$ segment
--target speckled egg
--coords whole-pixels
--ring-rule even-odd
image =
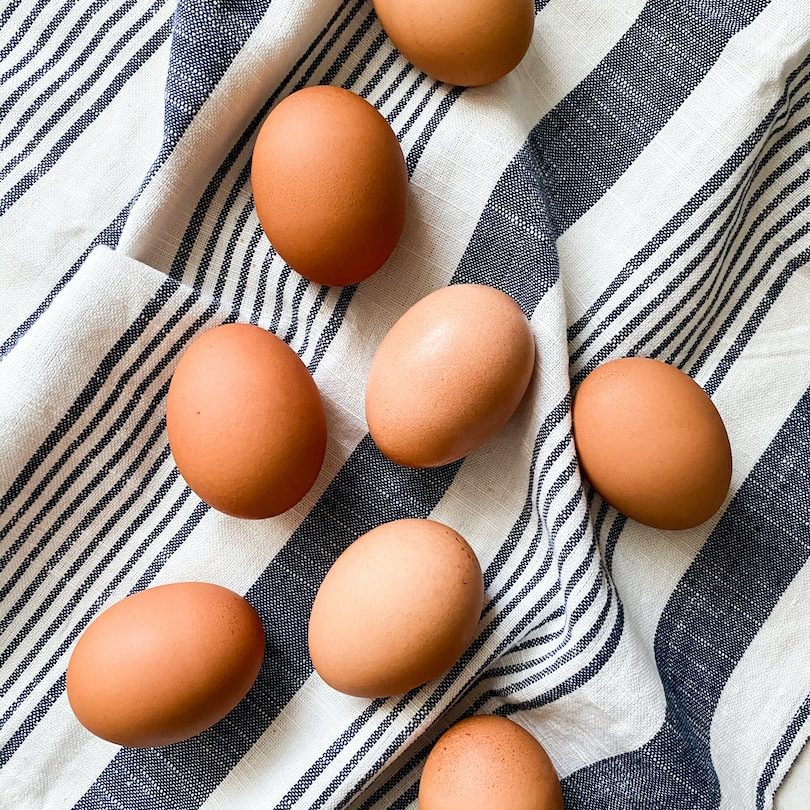
[[[563,799],[559,780],[547,754],[535,738],[519,725],[508,719],[496,716],[474,716],[457,723],[440,737],[426,760],[419,787],[418,810],[563,810]]]

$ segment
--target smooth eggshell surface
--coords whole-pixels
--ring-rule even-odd
[[[441,81],[462,86],[478,86],[496,81],[516,67],[527,51],[532,38],[535,12],[534,0],[373,0],[374,8],[384,29],[399,51],[420,70]]]
[[[366,416],[370,433],[383,455],[408,467],[436,467],[459,459],[489,440],[510,419],[524,395],[532,374],[535,354],[534,339],[525,315],[511,297],[490,287],[473,284],[456,284],[436,291],[416,303],[396,322],[381,344],[372,363],[366,393]]]
[[[397,245],[405,223],[408,193],[408,176],[401,148],[388,123],[372,105],[350,91],[335,87],[320,86],[303,89],[287,97],[269,115],[261,128],[253,153],[251,177],[256,210],[263,229],[276,251],[295,271],[313,281],[328,285],[350,285],[364,280],[385,263]]]
[[[167,400],[167,428],[170,447],[176,464],[189,486],[209,505],[232,516],[257,519],[275,516],[291,508],[308,492],[318,475],[324,458],[327,438],[325,413],[315,382],[298,356],[281,339],[258,327],[245,324],[226,324],[200,334],[181,356],[171,382]]]
[[[634,357],[615,360],[602,365],[586,377],[576,393],[573,405],[573,428],[577,454],[582,472],[603,498],[626,515],[644,524],[661,529],[685,529],[699,525],[714,515],[724,502],[730,485],[732,466],[731,450],[725,426],[711,399],[690,377],[674,367],[653,359]]]
[[[473,638],[483,605],[483,580],[478,560],[467,542],[448,526],[429,520],[407,519],[383,524],[357,539],[336,561],[322,583],[314,603],[309,624],[309,649],[316,671],[331,687],[350,695],[373,698],[402,694],[440,675],[458,659]]]
[[[552,764],[543,748],[525,729],[508,719],[496,716],[474,716],[457,723],[440,737],[426,760],[419,787],[418,810],[563,810],[563,799],[560,784]]]
[[[135,747],[159,746],[181,741],[198,734],[223,718],[244,697],[257,677],[263,659],[265,640],[262,626],[256,611],[239,595],[223,587],[207,583],[193,582],[159,586],[133,594],[104,611],[85,630],[72,653],[67,672],[67,696],[78,721],[95,735],[118,744]]]

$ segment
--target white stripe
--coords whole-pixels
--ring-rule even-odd
[[[141,181],[159,148],[162,135],[163,111],[153,100],[163,93],[170,46],[167,42],[122,89],[104,113],[83,132],[60,161],[14,204],[13,214],[0,217],[0,283],[3,293],[0,297],[0,340],[5,339],[32,312],[91,241],[138,190]],[[20,267],[27,268],[23,276],[15,270]],[[111,184],[110,177],[119,178]]]
[[[108,86],[147,40],[167,22],[171,19],[172,11],[171,6],[163,6],[144,26],[137,34],[128,41],[106,68],[103,74],[82,96],[36,146],[0,181],[0,194],[5,194],[19,182],[27,172],[40,164],[59,139],[63,135],[80,119],[93,104],[106,96]],[[42,105],[36,118],[40,124],[43,120],[40,116],[50,117],[64,98],[60,94],[56,94]],[[75,141],[72,146],[60,153],[59,160],[64,160],[76,146]],[[22,152],[19,146],[11,150],[16,155]],[[25,130],[30,133],[31,123]],[[143,64],[136,72],[144,68]],[[87,68],[86,64],[81,72]]]
[[[808,697],[808,677],[785,677],[785,673],[805,673],[810,654],[810,616],[804,608],[810,597],[810,563],[806,563],[784,594],[743,655],[725,686],[712,719],[711,732],[711,753],[720,784],[722,799],[719,810],[756,810],[757,783],[773,749],[777,746],[785,730],[786,712],[797,711]]]
[[[334,5],[313,0],[274,0],[204,104],[199,114],[195,116],[184,136],[180,147],[174,151],[152,181],[128,219],[120,245],[121,250],[158,269],[167,270],[188,223],[210,179],[234,143],[267,98],[269,89],[277,86],[334,13]],[[155,240],[154,233],[159,233],[163,238]]]
[[[34,46],[66,3],[51,0],[39,14],[36,20],[12,51],[1,61],[0,75],[17,66],[21,61],[28,59],[28,63],[4,82],[4,98],[10,96],[22,83],[39,69],[43,68],[65,42],[68,34],[81,17],[93,5],[93,0],[87,0],[76,2],[49,34],[40,49]],[[74,41],[66,48],[75,56],[82,49],[74,50],[77,44],[86,45],[92,34],[99,26],[109,15],[95,13],[87,22]],[[66,62],[63,54],[36,83],[35,87],[40,85],[47,86],[70,61]],[[36,3],[22,2],[18,8],[22,18],[15,25],[13,16],[2,28],[10,34],[17,32],[24,19]],[[0,41],[0,50],[6,43]]]
[[[783,93],[785,79],[806,52],[806,26],[785,24],[797,14],[794,0],[773,0],[754,21],[732,38],[712,68],[627,171],[596,204],[559,238],[557,245],[569,309],[569,323],[573,323],[618,275],[627,262],[681,209],[700,186],[721,167],[736,147],[752,132]],[[644,276],[637,272],[613,297],[601,314],[605,314]],[[662,259],[669,255],[679,235],[690,233],[685,223],[654,255]],[[699,224],[708,209],[706,203],[690,220]],[[654,256],[646,264],[653,267]]]

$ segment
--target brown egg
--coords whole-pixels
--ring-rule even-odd
[[[385,263],[397,245],[404,226],[408,192],[408,176],[400,144],[384,117],[364,99],[342,88],[322,86],[306,88],[289,96],[272,111],[263,124],[254,149],[251,176],[257,214],[263,230],[280,256],[297,272],[315,282],[328,285],[350,285],[364,280]]]
[[[246,600],[226,588],[200,581],[157,586],[131,595],[101,613],[84,631],[71,656],[67,671],[67,697],[77,718],[90,732],[106,740],[126,746],[141,747],[165,745],[187,739],[212,726],[232,710],[246,694],[258,675],[264,652],[264,632],[258,615]]]
[[[573,405],[573,427],[577,453],[583,474],[606,501],[631,518],[658,529],[684,529],[696,526],[713,516],[724,502],[730,485],[732,466],[731,448],[723,421],[709,397],[690,377],[674,367],[653,359],[633,357],[608,362],[589,374],[577,391]]]
[[[532,735],[511,720],[496,716],[474,716],[457,723],[440,737],[426,760],[420,783],[418,803],[419,810],[563,810],[563,798],[559,781],[549,757]]]
[[[429,520],[405,519],[381,525],[356,540],[334,563],[317,593],[309,623],[309,650],[315,668],[324,681],[345,694],[372,698],[402,694],[438,676],[456,662],[473,638],[483,605],[483,580],[478,560],[467,542],[448,526]]]
[[[527,319],[512,298],[497,290],[483,285],[459,284],[438,290],[415,304],[400,318],[385,337],[373,361],[366,392],[366,417],[371,435],[382,453],[392,460],[409,467],[435,467],[457,460],[484,444],[509,420],[521,401],[531,378],[535,354],[534,341]]]
[[[324,410],[315,382],[297,355],[280,339],[259,327],[243,324],[225,324],[199,335],[182,355],[172,379],[167,397],[167,426],[169,442],[176,465],[191,488],[212,507],[232,516],[258,519],[279,515],[294,506],[309,490],[319,474],[324,459],[327,435]]]
[[[443,82],[464,86],[478,86],[496,81],[514,69],[523,58],[531,42],[535,16],[534,0],[373,0],[374,7],[382,26],[399,51],[420,70]]]

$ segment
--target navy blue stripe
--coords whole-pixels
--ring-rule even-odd
[[[803,226],[789,236],[785,236],[754,276],[732,307],[722,324],[691,367],[691,374],[697,374],[741,310],[743,306],[766,276],[776,260],[810,230],[810,222],[806,222]],[[783,229],[807,210],[810,205],[810,195],[798,202],[771,227],[760,239],[745,265],[745,270],[749,269],[762,251],[773,239]],[[729,290],[723,304],[725,305],[735,290],[736,285]],[[718,380],[725,376],[724,369],[715,370]],[[712,380],[705,387],[712,394],[714,390]],[[787,264],[789,268],[798,268],[795,260]],[[760,302],[757,307],[758,312],[765,302]],[[752,331],[746,335],[746,341],[753,335]],[[768,301],[764,314],[773,302]]]
[[[535,472],[541,449],[558,419],[562,409],[558,408],[546,418],[536,438],[529,468],[529,487],[521,514],[512,529],[504,546],[484,574],[485,586],[489,588],[495,575],[505,564],[510,555],[503,553],[503,548],[510,546],[514,548],[522,537],[533,510],[535,495],[539,496],[539,487],[535,489],[542,476],[537,476]],[[357,733],[375,713],[379,706],[377,701],[351,723],[336,742],[319,757],[288,792],[283,801],[307,790],[334,757]],[[453,670],[442,682],[440,690],[433,691],[426,704],[433,706],[457,680],[457,672],[462,669],[502,620],[503,616],[495,619],[493,625],[480,635]],[[523,567],[510,578],[510,582],[492,599],[485,605],[484,612],[485,616],[514,582],[536,550],[538,535],[535,535],[534,542],[530,544],[523,561]],[[379,733],[388,727],[403,708],[411,701],[407,695],[391,710],[375,733]],[[549,545],[541,567],[544,572],[551,561],[551,550]],[[544,502],[543,514],[547,514],[552,494]],[[385,754],[393,752],[400,743],[399,737]],[[555,459],[545,459],[544,469],[549,468]]]
[[[112,101],[125,84],[160,47],[167,39],[172,25],[167,21],[153,34],[144,43],[116,76],[96,101],[85,110],[81,115],[54,144],[48,152],[39,162],[36,167],[29,169],[0,200],[0,216],[6,214],[17,200],[51,169],[70,146]],[[42,128],[36,137],[29,142],[23,151],[12,160],[2,172],[2,176],[24,159],[38,144],[53,124],[49,124]],[[148,18],[142,18],[128,34],[132,36],[148,22]],[[83,86],[82,93],[90,86],[90,79]],[[166,0],[158,0],[156,5],[161,6]]]
[[[173,18],[172,40],[166,94],[164,131],[167,143],[175,145],[208,98],[254,29],[271,6],[271,0],[234,0],[222,4],[200,3],[193,0],[179,0]],[[194,76],[194,82],[184,81],[186,76]],[[343,2],[335,16],[346,6]]]
[[[810,262],[810,249],[806,249],[789,261],[760,300],[752,314],[724,356],[707,382],[705,388],[710,394],[715,392],[735,361],[753,336],[773,304],[795,272],[806,268]],[[775,261],[799,238],[810,233],[810,221],[775,250],[759,275],[764,278]],[[752,289],[755,281],[751,285]]]
[[[753,163],[735,186],[690,235],[653,270],[599,324],[572,354],[572,362],[578,360],[609,324],[625,313],[632,303],[662,275],[698,240],[732,202],[737,203],[704,247],[666,286],[653,300],[646,305],[582,367],[574,375],[572,384],[577,385],[598,365],[613,354],[626,337],[635,332],[650,314],[659,311],[662,301],[670,299],[671,294],[689,280],[712,252],[735,218],[739,218],[738,228],[727,240],[728,245],[734,242],[745,222],[745,216],[780,174],[792,165],[793,158],[787,158],[763,183],[749,199],[745,192],[768,164],[769,160],[786,146],[790,139],[804,130],[806,124],[802,123],[768,147],[763,156]],[[664,317],[639,340],[631,354],[651,340],[676,313],[682,313],[685,305],[710,278],[713,285],[721,275],[715,272],[724,254],[720,251],[698,280]],[[664,241],[663,234],[668,238],[674,231],[673,223],[668,223],[638,255],[649,255],[651,249]],[[676,326],[669,329],[664,343],[659,346],[657,355],[688,326],[694,322],[687,317]],[[693,197],[686,210],[691,209],[695,200],[708,195],[708,190],[720,183],[716,174],[703,190]],[[737,150],[732,160],[734,166],[739,167],[748,155]],[[725,276],[730,275],[741,250],[737,250],[734,262],[726,263]],[[784,111],[792,113],[804,106],[806,96],[798,106],[792,105]],[[789,118],[769,134],[769,139],[781,132]],[[730,160],[719,173],[727,180],[726,173],[732,169]],[[748,230],[751,235],[758,224],[758,219]],[[635,258],[628,266],[636,266]],[[681,350],[672,353],[670,360]],[[745,275],[747,265],[740,274]],[[675,219],[681,219],[683,211]],[[781,201],[781,196],[773,205]]]
[[[6,564],[35,528],[41,530],[41,523],[91,461],[99,456],[115,436],[119,441],[108,465],[96,474],[28,552],[25,560],[4,585],[0,593],[8,594],[35,558],[45,549],[68,517],[84,503],[108,475],[108,470],[125,457],[148,424],[160,410],[168,387],[168,381],[156,392],[125,440],[117,435],[153,381],[158,378],[187,341],[217,312],[213,304],[184,333],[150,370],[149,374],[138,385],[128,401],[129,407],[121,413],[96,445],[63,481],[54,495],[17,539],[2,560]],[[5,628],[20,613],[47,576],[47,572],[67,551],[90,518],[86,517],[74,532],[70,534],[7,612],[0,624],[0,628]],[[150,439],[144,441],[136,459],[113,487],[102,496],[98,496],[90,512],[91,516],[110,501],[134,475],[146,453],[158,440],[166,442],[161,418]],[[131,378],[196,300],[196,296],[190,296],[172,313],[170,318],[126,372],[121,382]],[[124,389],[120,383],[74,444],[79,444],[94,430]],[[229,319],[234,320],[244,294],[249,273],[250,258],[246,253],[235,295],[235,308]],[[168,280],[152,302],[164,306],[176,284]],[[73,568],[43,602],[43,609],[63,590],[74,572]],[[30,621],[11,642],[3,655],[9,655],[19,644],[33,625]],[[237,240],[235,233],[226,251],[225,266],[229,266]],[[51,479],[66,456],[66,452],[49,474]],[[243,212],[245,220],[252,209],[247,203]],[[220,279],[223,284],[226,274],[222,272]],[[139,330],[146,324],[137,322]],[[40,482],[39,490],[47,483]],[[88,548],[96,548],[92,542]]]
[[[688,202],[625,267],[598,298],[568,330],[568,338],[570,342],[591,323],[598,313],[639,267],[643,265],[664,242],[668,240],[732,175],[752,152],[762,139],[771,138],[771,128],[778,124],[775,131],[781,131],[793,108],[794,97],[804,86],[810,78],[810,74],[805,74],[799,82],[795,80],[810,66],[810,55],[787,78],[782,96],[756,128],[725,162],[721,168],[692,196]],[[756,164],[752,164],[735,187],[733,194],[745,185]],[[590,340],[583,342],[574,355],[575,360],[593,340],[593,334]]]
[[[165,0],[155,0],[142,17],[138,18],[105,54],[88,78],[66,98],[62,102],[54,114],[37,130],[36,134],[28,139],[23,149],[4,165],[0,172],[0,178],[6,177],[35,150],[43,140],[72,108],[76,102],[85,95],[128,43],[152,20],[165,4]],[[135,55],[117,78],[129,71],[128,79],[135,71],[131,69],[133,64],[139,67],[146,60]],[[56,83],[45,92],[44,99],[48,98],[54,94],[60,85]],[[107,103],[112,100],[120,87],[112,93],[107,89],[101,96],[107,96]],[[141,48],[137,54],[151,56],[155,49]],[[5,147],[13,140],[14,130],[1,144]],[[164,42],[169,31],[169,22],[164,25],[165,30],[160,42]],[[116,86],[114,81],[111,87]]]
[[[26,699],[51,671],[56,662],[76,640],[86,626],[104,605],[132,568],[152,544],[159,540],[169,523],[190,493],[186,488],[172,510],[166,514],[133,553],[129,561],[118,569],[115,576],[67,635],[60,646],[50,659],[27,685],[15,702],[9,708],[8,715]],[[65,690],[65,677],[64,672],[42,697],[20,726],[0,750],[0,766],[4,765],[18,749],[55,702]],[[170,545],[181,543],[196,527],[206,511],[203,504],[199,504],[192,513],[191,519],[187,520],[176,535],[171,538]],[[156,491],[155,500],[158,500],[163,489]],[[164,562],[165,549],[158,557]],[[144,511],[150,511],[148,505]],[[5,722],[5,716],[0,722]]]
[[[810,500],[795,497],[806,485],[805,461],[810,453],[810,389],[806,392],[746,480],[671,596],[659,622],[655,640],[655,658],[668,704],[664,724],[652,740],[637,750],[601,761],[578,771],[563,781],[567,808],[687,808],[697,810],[718,808],[720,798],[719,782],[712,763],[710,747],[711,720],[724,687],[740,659],[794,577],[810,557],[810,538],[805,530],[810,521]]]
[[[619,604],[620,616],[612,630],[607,644],[597,657],[594,668],[586,668],[586,679],[592,676],[609,658],[617,645],[621,634],[622,616],[621,605]],[[612,556],[618,536],[625,523],[624,519],[617,518],[612,525],[608,540],[606,551],[606,562],[609,570],[612,563]],[[566,692],[579,687],[583,681],[579,680],[580,672],[571,681],[563,685],[559,694],[556,690],[551,694],[540,697],[541,701],[554,700]],[[390,783],[375,794],[375,799],[369,802],[369,806],[387,792],[390,788]],[[587,599],[577,609],[578,611],[587,609],[593,600]],[[768,295],[766,303],[762,304],[765,310],[776,295]],[[603,503],[599,513],[603,518],[607,510],[607,506]],[[530,707],[525,703],[515,704],[516,709]],[[747,328],[743,330],[743,335],[750,337],[751,330]],[[487,610],[491,609],[498,602],[494,600],[488,605]],[[796,265],[801,264],[802,258],[797,259]],[[538,673],[533,672],[531,678],[537,677]],[[396,749],[392,747],[387,753],[392,753]],[[534,702],[529,702],[532,706]]]
[[[729,279],[733,270],[737,267],[741,253],[748,245],[753,235],[759,226],[784,200],[810,178],[810,169],[783,188],[779,193],[774,195],[768,204],[749,226],[732,259],[727,261],[727,252],[737,238],[754,203],[750,201],[735,231],[727,233],[725,246],[694,286],[686,294],[682,300],[683,304],[689,301],[712,279],[708,288],[681,319],[677,327],[671,329],[665,340],[658,344],[655,356],[659,357],[663,352],[684,330],[687,324],[691,324],[692,328],[678,346],[671,351],[666,362],[674,364],[700,323],[708,315],[706,303],[719,284],[720,289]],[[668,323],[679,314],[678,307],[674,305],[660,322],[636,344],[629,354],[638,354],[653,334],[657,334]],[[750,266],[746,263],[741,271],[728,282],[735,287],[740,283]],[[802,152],[810,151],[810,142],[798,151]],[[717,266],[726,268],[725,272],[716,272]],[[700,311],[704,313],[699,320],[696,316]],[[690,267],[699,267],[694,264],[690,261]],[[682,304],[680,314],[685,311]],[[715,298],[719,297],[719,293],[715,293]],[[779,167],[786,167],[787,162]],[[757,191],[764,190],[762,186]]]
[[[59,89],[88,58],[93,53],[104,36],[120,22],[124,16],[136,6],[137,0],[127,0],[122,5],[116,8],[112,14],[98,29],[82,52],[77,56],[66,70],[42,92],[36,98],[8,132],[0,145],[1,150],[9,146],[38,111],[45,101],[53,96]],[[66,36],[64,41],[55,51],[51,59],[31,74],[26,80],[16,87],[14,91],[0,106],[0,120],[4,120],[9,111],[20,98],[43,77],[53,72],[55,59],[66,54],[70,47],[76,44],[77,37],[88,21],[94,18],[105,5],[105,0],[94,0],[93,4],[88,8]],[[59,109],[57,121],[61,117]]]
[[[105,356],[69,409],[27,463],[0,501],[0,512],[4,512],[29,482],[34,472],[68,430],[75,424],[95,398],[125,355],[128,348],[134,344],[134,340],[159,313],[172,293],[177,289],[177,283],[167,280],[156,292],[151,300]],[[69,447],[46,477],[41,481],[14,517],[5,524],[0,532],[0,539],[5,538],[21,516],[44,490],[71,452]],[[94,418],[75,441],[78,446],[89,435],[109,408],[122,393],[122,386],[118,384]],[[145,359],[149,355],[161,337],[160,332],[137,357]],[[122,375],[120,382],[124,384],[131,378],[140,363],[136,360]],[[5,566],[16,549],[13,545],[0,559],[0,568]]]
[[[49,39],[76,3],[76,0],[68,0],[50,20],[47,25],[39,35],[35,43],[20,61],[0,75],[0,85],[4,84],[7,80],[30,62],[33,57],[42,51]],[[28,32],[43,10],[50,5],[51,0],[38,0],[29,13],[25,20],[18,27],[11,38],[0,51],[0,63],[12,53],[14,49]],[[19,0],[14,0],[3,12],[0,18],[0,29],[4,26],[13,12],[20,4]]]
[[[758,781],[756,795],[756,810],[764,810],[765,798],[766,791],[772,780],[777,769],[810,716],[810,696],[804,702],[785,731],[778,745],[772,752]]]
[[[96,371],[86,389],[80,394],[75,403],[31,459],[0,502],[0,509],[4,509],[19,494],[50,451],[66,433],[84,411],[109,375],[127,346],[134,341],[133,335],[139,333],[142,328],[141,320],[145,318],[151,319],[156,315],[158,310],[152,311],[154,301],[141,314],[131,328],[111,351]],[[210,238],[201,263],[201,269],[205,270],[210,264],[219,235],[224,226],[225,216],[220,216],[214,233]],[[127,371],[121,383],[126,382],[143,363],[157,346],[156,342],[152,341]],[[68,449],[41,486],[46,486],[70,455],[87,437],[83,434]],[[112,231],[113,225],[108,228],[110,241],[117,241],[126,213],[122,212],[114,223],[118,226]],[[89,247],[87,252],[71,268],[70,277],[74,274],[90,251]],[[29,500],[33,502],[42,490],[39,488]],[[109,406],[105,403],[98,418],[106,412]],[[229,197],[230,204],[237,198],[235,193]],[[27,502],[21,510],[23,513],[31,504]],[[178,320],[173,319],[166,331]],[[52,299],[61,287],[53,291]],[[186,242],[194,242],[191,238]],[[293,77],[290,73],[288,80]],[[112,396],[117,397],[115,391]]]
[[[681,341],[670,353],[671,362],[681,355],[692,356],[697,352],[711,325],[715,324],[719,315],[759,254],[762,246],[772,239],[779,230],[790,223],[790,218],[780,218],[781,226],[768,229],[748,256],[740,271],[732,279],[732,273],[738,266],[740,259],[759,227],[790,195],[804,184],[810,174],[810,170],[795,178],[775,194],[771,195],[768,203],[749,224],[749,216],[756,204],[778,179],[810,151],[810,142],[805,142],[767,176],[751,196],[747,193],[738,200],[733,213],[727,220],[727,225],[737,218],[736,227],[727,231],[722,248],[697,282],[682,300],[685,304],[701,291],[710,278],[711,283],[685,319],[669,334],[666,345],[672,343],[689,327]],[[805,119],[772,146],[758,163],[757,171],[750,177],[750,185],[764,171],[768,159],[774,154],[783,152],[789,145],[789,141],[804,132],[810,125],[810,119]],[[713,238],[709,250],[704,250],[688,265],[696,269],[717,242]],[[797,113],[810,99],[809,93],[793,111]],[[728,254],[736,242],[735,254],[729,259]],[[748,222],[747,229],[742,239],[738,238]],[[725,272],[714,272],[717,267],[725,268]],[[720,297],[724,287],[727,295]],[[686,349],[691,339],[692,347]],[[706,305],[711,297],[711,305]]]
[[[47,565],[41,567],[12,605],[6,607],[0,625],[0,631],[4,631],[28,603],[41,584],[48,579],[51,566],[57,564],[78,538],[83,535],[100,512],[118,496],[144,461],[148,451],[159,442],[166,443],[162,417],[157,418],[168,388],[167,380],[154,394],[128,437],[118,445],[111,455],[109,464],[100,469],[73,499],[62,516],[53,520],[34,545],[27,551],[25,559],[3,585],[0,598],[5,599],[41,553],[47,549],[52,539],[60,534],[66,516],[74,514],[109,474],[109,470],[125,458],[128,452],[137,447],[138,453],[125,471],[105,493],[94,498],[87,513],[50,556]],[[183,346],[216,312],[210,307],[189,328],[137,387],[133,395],[133,402],[137,404],[153,381],[165,375],[166,368]],[[100,453],[128,419],[131,412],[126,408],[117,418],[97,446]],[[47,608],[52,601],[69,583],[67,571],[33,615]],[[4,656],[12,653],[27,629],[26,626],[4,651]],[[59,488],[66,489],[84,470],[84,464],[72,472],[70,480]],[[157,422],[150,437],[144,440],[138,438],[150,422]],[[85,549],[95,549],[98,537],[104,536],[102,531],[86,543]],[[47,504],[30,527],[36,527],[48,511]],[[26,531],[15,541],[15,545],[28,539],[31,531]],[[131,498],[142,496],[142,487],[131,491]],[[6,554],[3,559],[8,560],[12,555]],[[88,455],[88,459],[99,456]]]
[[[212,259],[216,242],[220,231],[224,225],[225,217],[220,215],[215,233],[211,236],[200,267],[199,273],[203,274],[209,265]],[[56,500],[75,478],[79,474],[80,474],[99,449],[98,445],[94,450],[74,472],[73,476],[69,478],[65,481],[55,497],[52,501]],[[20,511],[17,516],[18,517],[40,493],[42,489],[53,477],[69,453],[63,455],[56,467],[52,469],[48,477],[42,482],[33,495]],[[130,377],[134,374],[135,370],[141,366],[145,358],[150,355],[156,344],[154,340],[146,351],[142,352],[138,359],[128,370],[127,375]],[[251,209],[249,202],[246,203],[237,225],[237,233],[247,219]],[[217,296],[220,295],[225,281],[225,274],[221,273],[219,277],[214,291]],[[224,266],[228,266],[231,255],[232,256],[236,241],[234,234],[226,252],[228,259]],[[80,444],[86,436],[96,425],[101,414],[97,418],[74,444]],[[86,405],[89,400],[86,391],[78,398],[82,403],[82,410]],[[93,384],[97,384],[101,380],[107,378],[105,373],[95,375]],[[15,546],[10,550],[13,554],[22,543],[27,538],[23,537],[19,538]],[[17,486],[12,488],[13,495],[18,494],[20,484],[18,479]],[[236,199],[236,190],[233,190],[229,198],[229,203]],[[102,414],[107,412],[110,401],[109,399],[102,409]],[[16,518],[10,525],[5,528],[7,532],[16,522]],[[53,504],[50,501],[43,512],[49,510]],[[118,394],[114,393],[111,397],[112,402],[117,398]],[[112,433],[108,433],[104,443],[111,438]],[[120,350],[114,350],[113,354],[120,354]],[[245,170],[243,179],[247,179],[247,173]],[[121,389],[119,385],[116,390],[120,393]],[[49,440],[45,445],[52,444]],[[74,448],[72,444],[69,452]],[[131,441],[135,436],[130,436]],[[39,450],[42,452],[45,446]],[[117,424],[116,428],[121,426]]]

